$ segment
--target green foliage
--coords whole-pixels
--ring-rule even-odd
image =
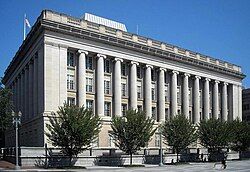
[[[9,89],[5,88],[0,88],[0,129],[1,131],[5,131],[12,123],[12,118],[11,113],[13,108],[13,104],[11,100],[12,93]]]
[[[180,114],[165,122],[162,127],[162,134],[166,144],[173,147],[173,148],[177,153],[177,162],[178,160],[178,156],[179,152],[186,149],[189,145],[197,140],[197,136],[195,127],[194,127],[188,119],[183,115]]]
[[[62,152],[70,157],[70,163],[73,156],[76,156],[84,150],[88,148],[93,140],[96,139],[100,131],[101,125],[100,119],[98,116],[94,116],[92,112],[87,109],[84,109],[84,107],[70,106],[64,103],[64,106],[59,107],[57,114],[52,113],[52,117],[49,117],[49,122],[46,126],[49,132],[45,133],[49,140],[53,146],[57,146],[61,148]]]
[[[250,145],[250,127],[249,123],[243,122],[238,119],[235,120],[229,123],[230,135],[230,147],[232,150],[239,151],[245,151],[249,149]]]
[[[154,120],[146,117],[145,113],[143,112],[137,112],[134,110],[130,110],[126,112],[126,117],[114,117],[112,120],[111,126],[113,130],[111,134],[115,141],[115,145],[121,149],[119,150],[121,150],[130,155],[130,164],[132,164],[132,154],[136,153],[138,151],[143,147],[145,147],[147,143],[153,135],[154,134],[156,129],[155,130],[153,126],[154,124]]]
[[[207,120],[204,120],[200,123],[198,132],[200,141],[203,146],[211,150],[212,151],[218,151],[222,149],[227,147],[229,143],[230,137],[229,132],[230,134],[229,127],[229,126],[227,122],[223,122],[218,119],[211,119]]]

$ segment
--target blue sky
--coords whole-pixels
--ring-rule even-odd
[[[2,76],[9,63],[21,44],[23,35],[23,17],[25,12],[32,26],[43,9],[49,9],[68,14],[76,17],[80,17],[86,12],[118,21],[122,22],[126,25],[129,32],[136,33],[137,24],[139,27],[139,34],[145,36],[195,51],[236,64],[241,66],[244,73],[250,77],[249,63],[250,65],[250,0],[176,0],[172,1],[166,0],[64,0],[25,0],[21,1],[11,0],[0,0],[0,19],[1,23],[0,32],[0,76]],[[246,87],[250,87],[250,80],[247,76],[242,83]]]

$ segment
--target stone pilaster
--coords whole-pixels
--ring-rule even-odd
[[[29,76],[28,85],[29,89],[28,93],[29,99],[28,105],[29,103],[29,111],[28,109],[29,118],[32,118],[33,116],[33,106],[34,108],[33,103],[33,73],[34,75],[33,71],[34,73],[33,68],[33,62],[32,60],[29,64]]]

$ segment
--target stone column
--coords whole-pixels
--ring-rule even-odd
[[[136,108],[137,110],[137,66],[139,63],[133,61],[131,62],[130,77],[130,108],[135,110]]]
[[[171,90],[171,105],[170,103],[171,107],[171,118],[175,116],[176,114],[177,116],[177,105],[178,107],[177,102],[177,75],[180,73],[176,71],[172,71]]]
[[[183,111],[183,115],[185,115],[185,116],[188,120],[189,116],[189,80],[190,74],[184,73],[183,82],[183,105],[182,103]]]
[[[96,83],[97,89],[96,97],[97,105],[97,114],[100,116],[104,116],[104,60],[106,57],[106,56],[101,54],[97,54],[97,73],[96,71],[97,85]]]
[[[33,68],[33,62],[32,60],[29,64],[29,83],[28,81],[29,93],[28,91],[29,95],[28,93],[29,99],[29,103],[28,101],[29,107],[29,111],[28,115],[29,113],[29,118],[32,118],[33,116],[33,105],[34,107],[33,100],[33,71],[34,73]]]
[[[121,109],[121,62],[123,62],[123,60],[119,58],[115,58],[114,75],[115,79],[114,77],[114,115],[118,116],[122,116]]]
[[[33,111],[35,117],[38,113],[38,60],[36,55],[34,58],[33,77],[33,106],[34,108]]]
[[[218,119],[219,118],[218,113],[219,115],[219,104],[218,91],[218,87],[219,81],[215,81],[214,83],[213,90],[213,117],[214,119]]]
[[[83,50],[78,50],[79,57],[78,64],[78,92],[77,90],[78,96],[78,106],[85,106],[86,104],[86,71],[85,71],[86,69],[86,65],[85,60],[87,54],[88,56],[88,52]]]
[[[22,81],[21,86],[21,109],[22,115],[21,119],[23,120],[25,117],[25,66],[21,73],[21,83]]]
[[[209,84],[210,80],[209,78],[205,78],[204,87],[204,114],[205,120],[208,119],[209,119],[210,104],[209,95]]]
[[[194,119],[194,123],[196,123],[200,122],[200,102],[199,89],[200,91],[199,86],[199,80],[202,78],[198,76],[195,76],[194,87],[194,100],[193,109]]]
[[[222,93],[222,119],[223,121],[227,121],[228,119],[228,108],[227,93],[227,85],[229,84],[224,82],[223,84]]]
[[[26,121],[28,118],[29,120],[29,103],[28,105],[29,99],[29,93],[28,95],[29,89],[29,68],[30,67],[26,66],[25,73],[25,83],[24,87],[25,91],[24,98],[25,96],[25,110],[24,112]]]
[[[22,85],[21,80],[21,71],[18,76],[18,111],[21,111],[21,83]]]
[[[151,75],[151,69],[154,67],[150,65],[146,65],[145,83],[145,106],[146,116],[151,118],[152,116],[152,90]]]
[[[158,92],[159,94],[158,98],[158,102],[159,108],[158,106],[159,113],[158,111],[159,117],[159,122],[164,122],[165,120],[165,73],[166,69],[162,68],[160,68],[159,71],[159,88]]]

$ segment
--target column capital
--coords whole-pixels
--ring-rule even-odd
[[[123,62],[123,59],[119,58],[115,58],[114,61],[118,61]]]
[[[88,55],[88,51],[83,50],[79,49],[77,52],[79,55],[83,53],[86,55]]]
[[[229,84],[227,82],[223,82],[223,85],[227,86]]]
[[[147,63],[146,68],[150,68],[153,69],[153,66],[152,65],[148,65]]]
[[[133,65],[133,64],[138,65],[139,65],[139,63],[135,61],[134,61],[129,62]]]
[[[184,73],[183,76],[185,76],[190,77],[191,75],[187,73]]]
[[[99,58],[103,58],[106,59],[106,55],[102,54],[97,54],[98,59]]]
[[[206,78],[203,80],[207,81],[211,81],[211,79],[210,78]]]
[[[172,70],[171,73],[174,74],[179,74],[179,72],[174,70]]]
[[[166,72],[168,70],[166,69],[161,67],[160,66],[159,71],[163,71]]]
[[[214,84],[215,83],[219,84],[221,82],[217,80],[214,80]]]
[[[194,79],[201,79],[201,77],[196,75],[195,77],[194,75]]]

